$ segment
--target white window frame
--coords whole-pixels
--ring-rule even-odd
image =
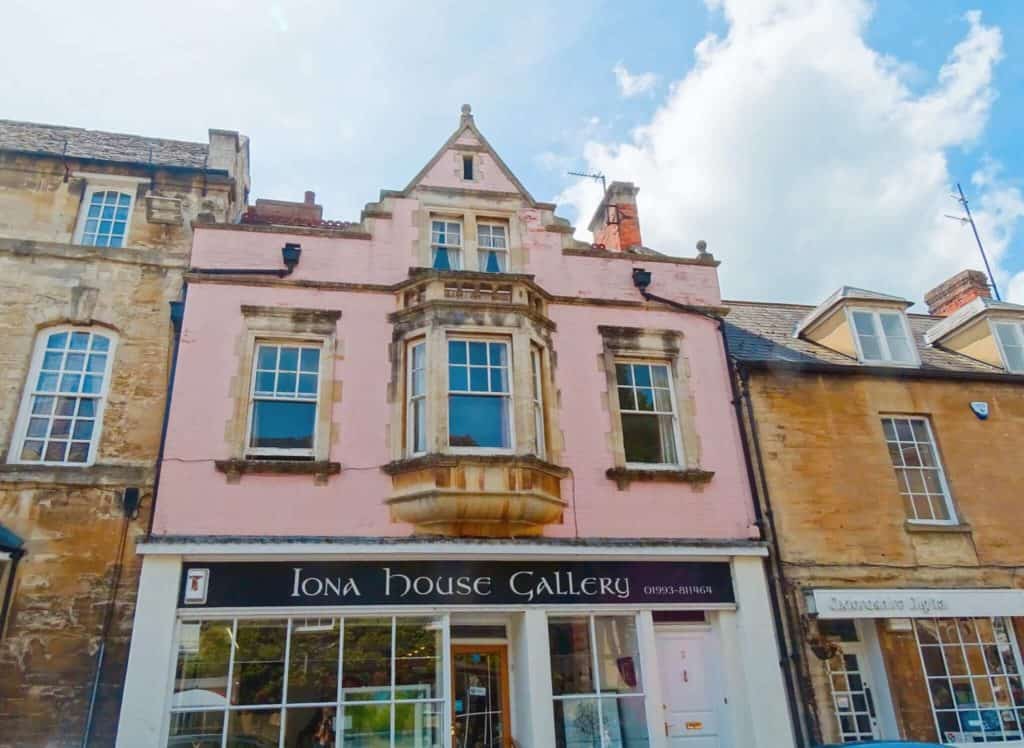
[[[406,450],[409,455],[416,456],[426,454],[428,450],[428,432],[427,417],[429,380],[428,379],[428,346],[425,337],[408,342],[406,346],[406,435]],[[418,393],[414,392],[414,352],[415,348],[422,348],[424,365],[423,372],[424,387],[422,392]],[[416,450],[416,422],[414,405],[418,400],[424,409],[424,421],[423,450]]]
[[[477,220],[477,247],[478,267],[481,272],[492,272],[485,269],[484,257],[489,252],[495,252],[499,257],[501,268],[498,273],[509,273],[509,232],[507,224],[493,220]],[[501,231],[505,247],[497,248],[484,244],[481,229],[485,227],[492,233],[495,228]],[[493,241],[493,236],[488,240]]]
[[[619,415],[619,429],[622,439],[623,458],[627,468],[642,470],[677,470],[684,469],[685,459],[681,434],[681,427],[676,392],[673,362],[666,359],[631,356],[617,356],[613,359],[615,388],[614,396]],[[663,416],[669,414],[663,411],[623,410],[619,398],[619,385],[617,377],[617,367],[621,364],[627,364],[665,367],[667,371],[672,412],[672,432],[676,454],[676,461],[661,463],[629,462],[626,458],[626,436],[623,417],[628,414],[633,415]],[[637,389],[634,383],[633,390]]]
[[[546,423],[543,390],[543,355],[539,346],[533,344],[530,348],[531,374],[533,391],[532,396],[532,404],[534,419],[536,456],[541,459],[546,459]]]
[[[1016,320],[1004,319],[994,319],[989,321],[991,328],[991,334],[995,339],[1005,368],[1008,372],[1015,373],[1024,373],[1024,368],[1015,369],[1011,367],[1009,357],[1007,356],[1005,344],[999,334],[998,327],[1003,326],[1011,328],[1016,341],[1015,347],[1022,349],[1022,355],[1024,355],[1024,329],[1022,329],[1022,323]]]
[[[903,367],[920,367],[920,359],[914,336],[905,313],[896,310],[865,307],[849,307],[846,311],[849,328],[855,343],[858,359],[862,363],[872,365]],[[911,360],[907,361],[894,360],[889,345],[889,341],[879,316],[883,314],[891,314],[899,317],[911,354]],[[883,358],[879,359],[869,359],[865,357],[860,338],[854,319],[856,313],[870,314],[882,354]]]
[[[912,524],[919,525],[939,525],[943,526],[958,525],[960,521],[952,498],[952,494],[947,481],[944,467],[929,417],[904,414],[882,413],[881,422],[889,419],[923,423],[928,435],[929,445],[934,455],[935,463],[934,469],[938,478],[949,519],[923,519],[907,515],[907,521]],[[892,463],[892,458],[889,454],[889,462],[898,486],[901,498],[908,495],[903,489],[909,490],[909,486],[903,486],[898,471],[902,469],[914,469],[919,466],[898,466]],[[887,453],[889,441],[886,437],[883,424],[883,439],[886,445]],[[917,441],[915,436],[915,445]]]
[[[8,454],[8,463],[23,465],[40,465],[70,467],[88,467],[95,464],[100,443],[105,412],[110,390],[111,375],[119,337],[115,331],[105,327],[73,325],[58,325],[40,329],[36,336],[30,366],[24,384],[14,434]],[[83,462],[32,460],[21,460],[22,448],[27,435],[33,400],[37,394],[44,396],[81,398],[83,394],[94,395],[97,402],[96,411],[87,459]],[[103,373],[102,387],[100,393],[36,393],[36,385],[46,350],[46,343],[50,336],[64,332],[70,334],[75,331],[105,336],[109,341],[109,347],[106,353],[106,367]]]
[[[496,335],[450,334],[444,338],[445,362],[445,401],[447,441],[445,446],[449,453],[478,454],[511,454],[515,452],[516,443],[514,387],[513,338]],[[493,447],[451,446],[450,420],[451,398],[452,394],[487,397],[505,397],[506,403],[509,434],[509,448]],[[450,374],[449,343],[454,341],[500,343],[506,346],[507,377],[508,391],[504,393],[496,393],[465,390],[453,391],[451,387]],[[469,385],[469,372],[467,372],[467,388]],[[469,354],[467,345],[467,362]]]
[[[447,250],[451,270],[461,270],[464,266],[463,260],[465,240],[465,222],[460,218],[445,216],[431,216],[430,223],[430,248],[429,267],[434,270],[436,249],[443,248]],[[438,223],[445,224],[444,230],[446,243],[439,243],[434,241],[434,226]],[[449,225],[458,225],[460,244],[447,243],[450,235]]]
[[[319,422],[325,385],[323,374],[323,365],[327,347],[323,339],[275,335],[266,337],[256,336],[253,342],[244,444],[244,453],[247,458],[252,457],[262,458],[278,456],[285,457],[305,457],[316,459],[318,440]],[[264,345],[283,347],[295,347],[300,348],[297,378],[301,372],[301,348],[316,349],[320,352],[317,371],[317,389],[313,419],[313,440],[310,448],[290,449],[251,446],[253,422],[256,399],[262,400],[307,403],[310,399],[272,397],[263,395],[256,396],[257,365],[260,347]]]
[[[132,228],[132,220],[135,208],[138,185],[150,182],[148,178],[133,177],[129,176],[83,172],[73,172],[72,176],[86,180],[86,184],[80,204],[75,228],[72,239],[73,244],[85,246],[94,246],[98,249],[109,249],[116,250],[128,247]],[[93,194],[106,191],[114,191],[128,194],[130,198],[124,240],[121,247],[115,248],[81,244]]]

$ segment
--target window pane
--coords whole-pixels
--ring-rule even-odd
[[[451,446],[505,448],[510,447],[510,439],[508,417],[508,398],[485,395],[449,395],[449,442]]]
[[[284,660],[286,629],[286,622],[278,620],[259,620],[247,621],[241,620],[237,622],[236,645],[232,682],[232,704],[247,705],[277,704],[281,702],[284,673]]]
[[[278,364],[278,368],[283,371],[287,371],[292,372],[297,371],[298,365],[298,357],[299,349],[292,347],[282,347],[280,350],[280,355]]]
[[[616,364],[616,373],[617,383],[620,385],[629,385],[633,384],[632,373],[632,367],[627,364]]]
[[[288,680],[288,703],[307,703],[334,702],[337,698],[338,655],[340,635],[340,626],[337,619],[293,619],[292,626]]]
[[[44,445],[44,441],[26,440],[23,445],[21,453],[20,459],[26,461],[38,461],[42,460]]]
[[[388,748],[392,745],[390,741],[391,731],[391,707],[387,704],[382,705],[345,706],[343,710],[343,738],[345,746],[354,746],[358,748]]]
[[[370,701],[390,698],[391,690],[391,669],[392,623],[390,618],[370,619],[345,619],[343,665],[342,672],[344,701]]]
[[[453,391],[464,391],[468,390],[468,371],[467,367],[461,366],[451,366],[449,369],[449,388]]]
[[[440,748],[442,744],[441,733],[443,702],[432,703],[400,703],[395,705],[395,748]],[[347,740],[345,744],[362,745]]]
[[[887,341],[893,361],[907,362],[913,361],[913,356],[909,342],[904,338],[892,338]]]
[[[640,414],[623,414],[622,419],[624,448],[627,462],[665,464],[675,462],[672,417]],[[672,437],[663,442],[666,436]]]
[[[669,386],[668,368],[664,366],[654,366],[652,369],[654,385],[661,388],[668,388]]]
[[[489,358],[491,366],[506,367],[507,365],[507,345],[503,343],[495,343],[493,342],[489,344]]]
[[[449,358],[449,362],[453,364],[463,364],[467,362],[467,341],[453,340],[448,342]]]
[[[872,313],[856,311],[852,314],[856,332],[860,335],[874,336],[876,334]]]
[[[557,748],[600,748],[606,744],[602,740],[601,720],[597,698],[589,698],[554,700],[555,735]]]
[[[594,620],[600,689],[601,693],[643,693],[635,617],[631,616],[596,616]]]
[[[170,717],[169,747],[187,746],[191,748],[221,748],[224,715],[223,711],[198,711],[196,712],[173,712]]]
[[[271,370],[276,368],[277,354],[277,346],[260,345],[258,349],[257,360],[257,368],[262,369],[269,369]]]
[[[43,396],[36,396],[33,401],[32,413],[40,415],[48,415],[52,413],[56,398]]]
[[[395,669],[396,699],[422,699],[441,698],[443,694],[441,653],[442,647],[442,634],[441,627],[437,622],[430,620],[414,620],[398,618],[396,625],[396,640]]]
[[[649,745],[644,699],[640,696],[616,699],[604,698],[600,699],[601,714],[607,737],[605,745],[611,748],[641,748]]]
[[[596,683],[593,676],[593,666],[589,620],[584,617],[567,619],[550,619],[549,624],[549,645],[551,657],[552,684],[553,694],[557,696],[584,693],[593,693],[596,689]]]
[[[292,449],[312,449],[315,420],[316,404],[309,402],[279,401],[256,400],[253,404],[252,435],[250,446],[257,448]]]
[[[469,364],[482,365],[487,364],[488,360],[487,355],[487,344],[483,342],[475,341],[468,342],[469,354]]]
[[[470,390],[476,392],[489,392],[488,369],[480,367],[470,367]]]
[[[301,370],[305,372],[317,372],[319,368],[319,361],[320,353],[319,349],[307,348],[301,349]]]
[[[286,711],[285,719],[284,740],[284,748],[333,748],[336,744],[336,706],[291,708]]]
[[[638,387],[650,387],[652,383],[650,367],[646,365],[633,365],[633,369],[635,378],[635,382]]]
[[[269,748],[278,745],[279,741],[281,722],[281,712],[278,708],[268,710],[242,710],[230,712],[227,742],[227,747],[232,748],[246,746],[257,746]]]
[[[452,270],[452,264],[449,257],[449,252],[446,248],[436,247],[434,253],[433,268],[439,270]]]
[[[425,424],[426,410],[426,404],[421,398],[413,402],[413,420],[414,424],[413,445],[413,450],[418,453],[426,450],[425,440],[426,422]]]
[[[232,621],[183,622],[179,624],[179,640],[172,707],[185,707],[189,708],[225,706],[231,636]]]
[[[110,343],[109,338],[101,335],[93,335],[91,347],[92,351],[108,351]]]
[[[89,338],[89,333],[81,332],[72,332],[70,339],[70,349],[75,350],[87,350]]]

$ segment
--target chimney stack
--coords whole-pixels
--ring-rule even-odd
[[[315,205],[315,192],[310,190],[306,190],[304,196],[304,205]]]
[[[636,199],[638,189],[633,183],[615,181],[609,185],[602,201],[589,224],[589,229],[593,235],[594,245],[603,245],[607,251],[630,251],[642,246]]]
[[[316,204],[314,191],[305,191],[303,202],[257,199],[255,205],[248,207],[242,223],[273,225],[317,226],[323,222],[323,210],[321,205]]]
[[[990,298],[991,294],[987,277],[983,272],[976,270],[964,270],[940,284],[925,294],[925,300],[930,314],[936,316],[948,316],[977,298]]]

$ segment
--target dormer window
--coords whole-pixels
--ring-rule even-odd
[[[507,272],[507,255],[508,249],[506,228],[503,224],[479,222],[478,228],[479,266],[483,272],[499,273]]]
[[[433,220],[431,230],[431,265],[434,270],[456,270],[461,269],[462,231],[462,222],[454,220]]]
[[[994,328],[1004,364],[1007,370],[1014,373],[1024,373],[1024,332],[1020,323],[1001,321],[992,323]]]
[[[901,312],[860,309],[855,309],[851,313],[860,361],[867,363],[879,363],[912,364],[916,362],[910,331],[905,317]]]

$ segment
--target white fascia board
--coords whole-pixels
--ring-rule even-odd
[[[229,558],[233,560],[264,559],[269,556],[282,560],[329,556],[348,556],[364,558],[393,559],[421,556],[502,559],[520,559],[526,556],[536,560],[573,558],[650,558],[698,560],[722,560],[738,556],[766,557],[768,553],[766,546],[698,546],[690,545],[668,546],[621,545],[611,546],[563,546],[520,543],[484,544],[412,543],[393,544],[383,543],[193,543],[157,543],[141,542],[136,549],[140,555],[173,555],[201,559]]]

